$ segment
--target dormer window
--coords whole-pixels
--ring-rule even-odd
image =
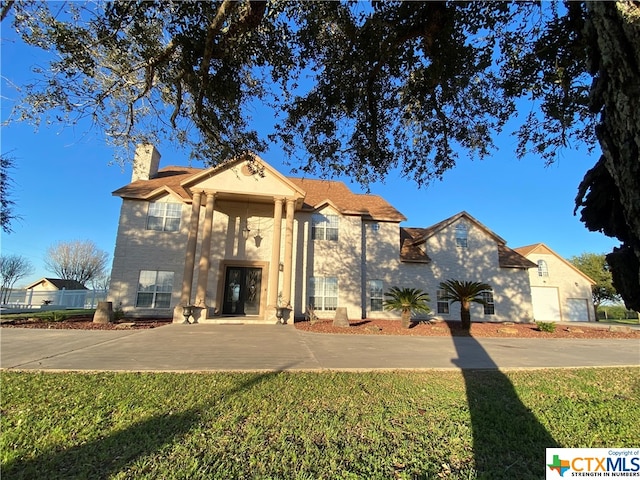
[[[468,244],[468,231],[466,225],[461,223],[456,226],[455,231],[456,246],[460,248],[467,248]]]

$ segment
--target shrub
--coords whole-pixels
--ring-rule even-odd
[[[556,323],[552,322],[542,322],[540,321],[536,323],[539,331],[551,333],[555,332],[556,328]]]

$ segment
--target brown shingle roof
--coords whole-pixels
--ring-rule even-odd
[[[343,182],[289,177],[290,181],[304,190],[306,194],[302,210],[313,210],[329,202],[344,214],[366,215],[375,220],[397,221],[398,222],[407,220],[403,215],[380,196],[367,194],[354,194]]]
[[[408,263],[429,263],[431,260],[424,250],[419,245],[420,242],[415,241],[423,237],[425,229],[401,227],[400,230],[400,261]]]
[[[384,199],[377,195],[355,194],[342,182],[335,181],[295,178],[287,177],[289,181],[304,190],[306,194],[302,210],[313,210],[329,202],[345,215],[362,215],[367,216],[374,220],[399,222],[407,219]],[[168,190],[174,192],[185,200],[191,199],[188,193],[182,186],[183,182],[188,179],[204,172],[204,169],[173,166],[160,169],[157,176],[149,180],[140,180],[129,184],[113,192],[113,195],[133,199],[149,199]]]
[[[535,263],[529,260],[522,255],[516,251],[510,248],[505,245],[498,245],[499,266],[503,268],[525,268],[525,269],[537,267]]]
[[[114,191],[113,195],[124,198],[141,199],[148,199],[166,190],[167,188],[174,192],[182,198],[186,200],[191,199],[187,191],[181,186],[181,182],[192,176],[202,172],[203,169],[187,167],[173,166],[169,166],[159,170],[157,176],[148,180],[139,180],[131,183]]]

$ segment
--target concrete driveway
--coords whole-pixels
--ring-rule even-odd
[[[192,325],[172,324],[155,329],[123,331],[97,331],[0,328],[0,367],[5,370],[100,371],[270,371],[301,370],[349,370],[502,369],[616,366],[640,366],[640,340],[520,339],[453,337],[422,337],[319,334],[299,331],[290,325]]]

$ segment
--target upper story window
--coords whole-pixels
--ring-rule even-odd
[[[140,272],[136,300],[136,307],[157,308],[169,308],[173,286],[173,272],[163,271],[146,271],[144,270]]]
[[[312,217],[312,224],[311,235],[313,240],[326,240],[337,241],[338,237],[339,217],[336,215],[332,215],[314,214]]]
[[[484,306],[484,315],[495,315],[495,305],[493,295],[493,290],[487,290],[482,293],[482,297],[485,303]]]
[[[155,202],[149,204],[147,223],[147,230],[166,231],[178,231],[180,227],[180,223],[182,210],[182,205],[178,203],[173,203]]]
[[[370,307],[371,311],[383,311],[383,280],[370,280],[369,285],[370,303]]]
[[[456,226],[455,231],[456,246],[462,248],[467,248],[468,244],[468,230],[466,225],[461,223]]]
[[[547,277],[549,276],[547,264],[544,260],[538,260],[537,264],[538,266],[538,276],[541,277]]]
[[[378,232],[380,228],[380,224],[376,222],[377,223],[372,223],[370,224],[370,228],[372,232]]]

